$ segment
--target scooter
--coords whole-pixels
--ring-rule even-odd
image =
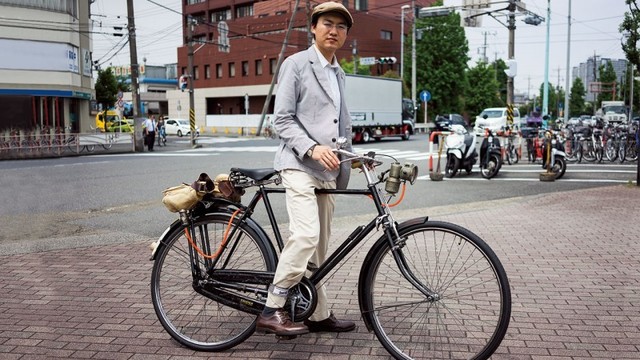
[[[553,173],[556,180],[562,178],[566,171],[567,166],[566,155],[564,151],[564,147],[560,138],[560,135],[550,130],[545,130],[545,140],[542,149],[542,168],[547,170],[547,147],[550,142],[551,148],[549,170]]]
[[[480,149],[480,164],[481,174],[483,178],[490,179],[497,175],[503,163],[501,145],[497,136],[489,129],[485,129],[485,136]]]
[[[445,144],[447,159],[445,170],[445,176],[452,179],[462,169],[466,170],[467,174],[471,173],[473,166],[476,162],[477,155],[475,143],[475,136],[469,133],[462,125],[455,124],[450,126],[451,133],[445,139]]]

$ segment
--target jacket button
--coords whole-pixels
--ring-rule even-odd
[[[333,120],[334,123],[338,123],[338,120],[336,119]]]
[[[336,138],[332,138],[332,142],[336,142],[337,141]]]

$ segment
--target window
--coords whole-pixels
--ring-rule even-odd
[[[348,8],[349,6],[349,0],[342,0],[342,5],[346,7],[344,8]]]
[[[369,10],[368,9],[368,0],[354,0],[354,5],[356,10],[365,11]]]
[[[282,15],[286,14],[286,11],[277,11],[276,10],[275,15]]]
[[[386,40],[392,40],[392,31],[382,30],[381,29],[380,34],[381,39]]]
[[[249,65],[248,61],[242,61],[242,76],[244,77],[248,76],[249,72]]]
[[[234,62],[230,62],[229,65],[229,77],[235,77],[235,64]]]
[[[222,10],[218,10],[211,13],[211,22],[216,22],[229,20],[231,17],[231,10],[229,9],[224,9]]]
[[[208,65],[205,65],[205,79],[210,79],[211,76],[210,71],[210,65],[206,64]]]
[[[240,6],[236,7],[235,15],[237,19],[238,18],[253,16],[253,4],[249,4],[249,5]]]
[[[200,3],[206,1],[204,0],[187,0],[187,5],[190,5]]]
[[[194,80],[198,80],[199,78],[199,70],[198,66],[194,66],[193,68],[194,74]]]
[[[216,79],[217,77],[219,79],[223,77],[223,69],[222,64],[216,64]]]
[[[206,35],[202,34],[204,35],[197,35],[193,37],[193,40],[194,44],[203,44],[207,42],[207,40]]]
[[[255,61],[255,75],[260,76],[258,75],[262,75],[262,60],[260,59],[256,60]]]
[[[275,72],[277,64],[277,62],[275,58],[272,58],[268,61],[270,61],[270,73],[272,76]]]

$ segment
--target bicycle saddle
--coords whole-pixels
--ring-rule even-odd
[[[255,181],[264,181],[269,179],[279,172],[271,168],[252,169],[242,168],[232,168],[229,170],[233,173],[238,173],[243,176],[253,179]]]

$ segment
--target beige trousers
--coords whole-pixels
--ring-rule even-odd
[[[331,231],[331,222],[335,205],[334,195],[316,195],[314,191],[317,188],[328,189],[335,189],[336,185],[335,181],[328,182],[319,180],[303,171],[295,170],[282,170],[281,175],[286,192],[286,202],[290,225],[290,236],[286,243],[280,256],[273,283],[277,288],[288,289],[297,284],[304,275],[311,275],[307,270],[308,263],[320,266],[326,259]],[[329,317],[325,287],[320,285],[317,289],[318,295],[318,302],[315,312],[311,315],[310,320],[315,321],[320,321]],[[280,296],[270,292],[265,306],[279,309],[285,305],[286,297]]]

